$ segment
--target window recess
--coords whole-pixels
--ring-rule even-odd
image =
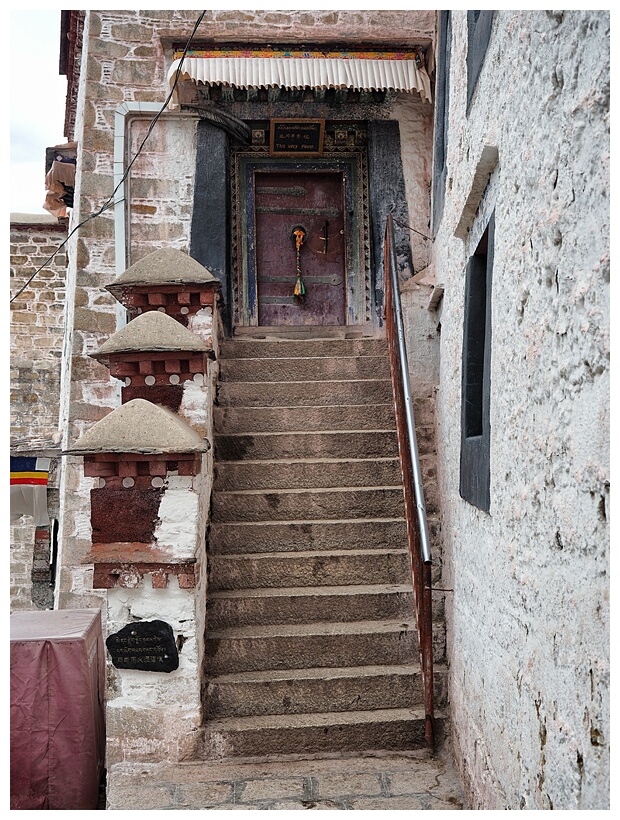
[[[468,114],[476,85],[485,57],[491,33],[493,18],[493,10],[467,11],[468,48],[467,53],[467,114]]]
[[[474,253],[469,260],[466,273],[463,338],[461,434],[460,493],[462,498],[487,513],[490,508],[490,376],[491,354],[491,293],[495,220],[493,215]]]

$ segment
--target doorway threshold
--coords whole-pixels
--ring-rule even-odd
[[[385,334],[384,330],[365,325],[319,326],[299,325],[297,326],[238,326],[233,329],[233,338],[270,339],[350,339],[383,337]]]

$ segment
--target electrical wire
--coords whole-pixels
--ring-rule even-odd
[[[132,167],[142,151],[155,125],[167,107],[175,91],[181,75],[183,63],[197,30],[206,12],[206,9],[200,15],[186,44],[176,72],[171,89],[161,109],[155,116],[150,123],[146,134],[134,156],[129,163],[123,175],[110,196],[98,211],[91,214],[73,228],[66,238],[53,253],[30,277],[10,300],[10,304],[25,290],[39,273],[49,264],[68,242],[72,235],[91,220],[99,216],[116,204],[114,197],[126,180]],[[122,199],[117,202],[125,201]]]
[[[402,227],[406,228],[415,233],[418,234],[425,239],[432,241],[432,238],[418,230],[412,227],[405,223],[400,221],[392,214],[392,217],[395,223]]]

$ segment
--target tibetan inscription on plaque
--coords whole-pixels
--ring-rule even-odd
[[[178,653],[172,628],[169,624],[159,620],[137,622],[129,624],[107,638],[106,645],[115,668],[132,669],[147,671],[170,672],[176,670],[179,665]]]
[[[325,120],[294,119],[272,119],[270,130],[270,155],[275,156],[321,156],[323,151]]]

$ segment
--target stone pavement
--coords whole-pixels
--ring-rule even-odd
[[[274,762],[192,762],[177,764],[116,763],[108,773],[107,810],[153,809],[164,810],[206,809],[221,810],[455,810],[467,808],[459,778],[446,751],[433,756],[426,751],[406,753],[386,753],[374,756],[290,760]]]

